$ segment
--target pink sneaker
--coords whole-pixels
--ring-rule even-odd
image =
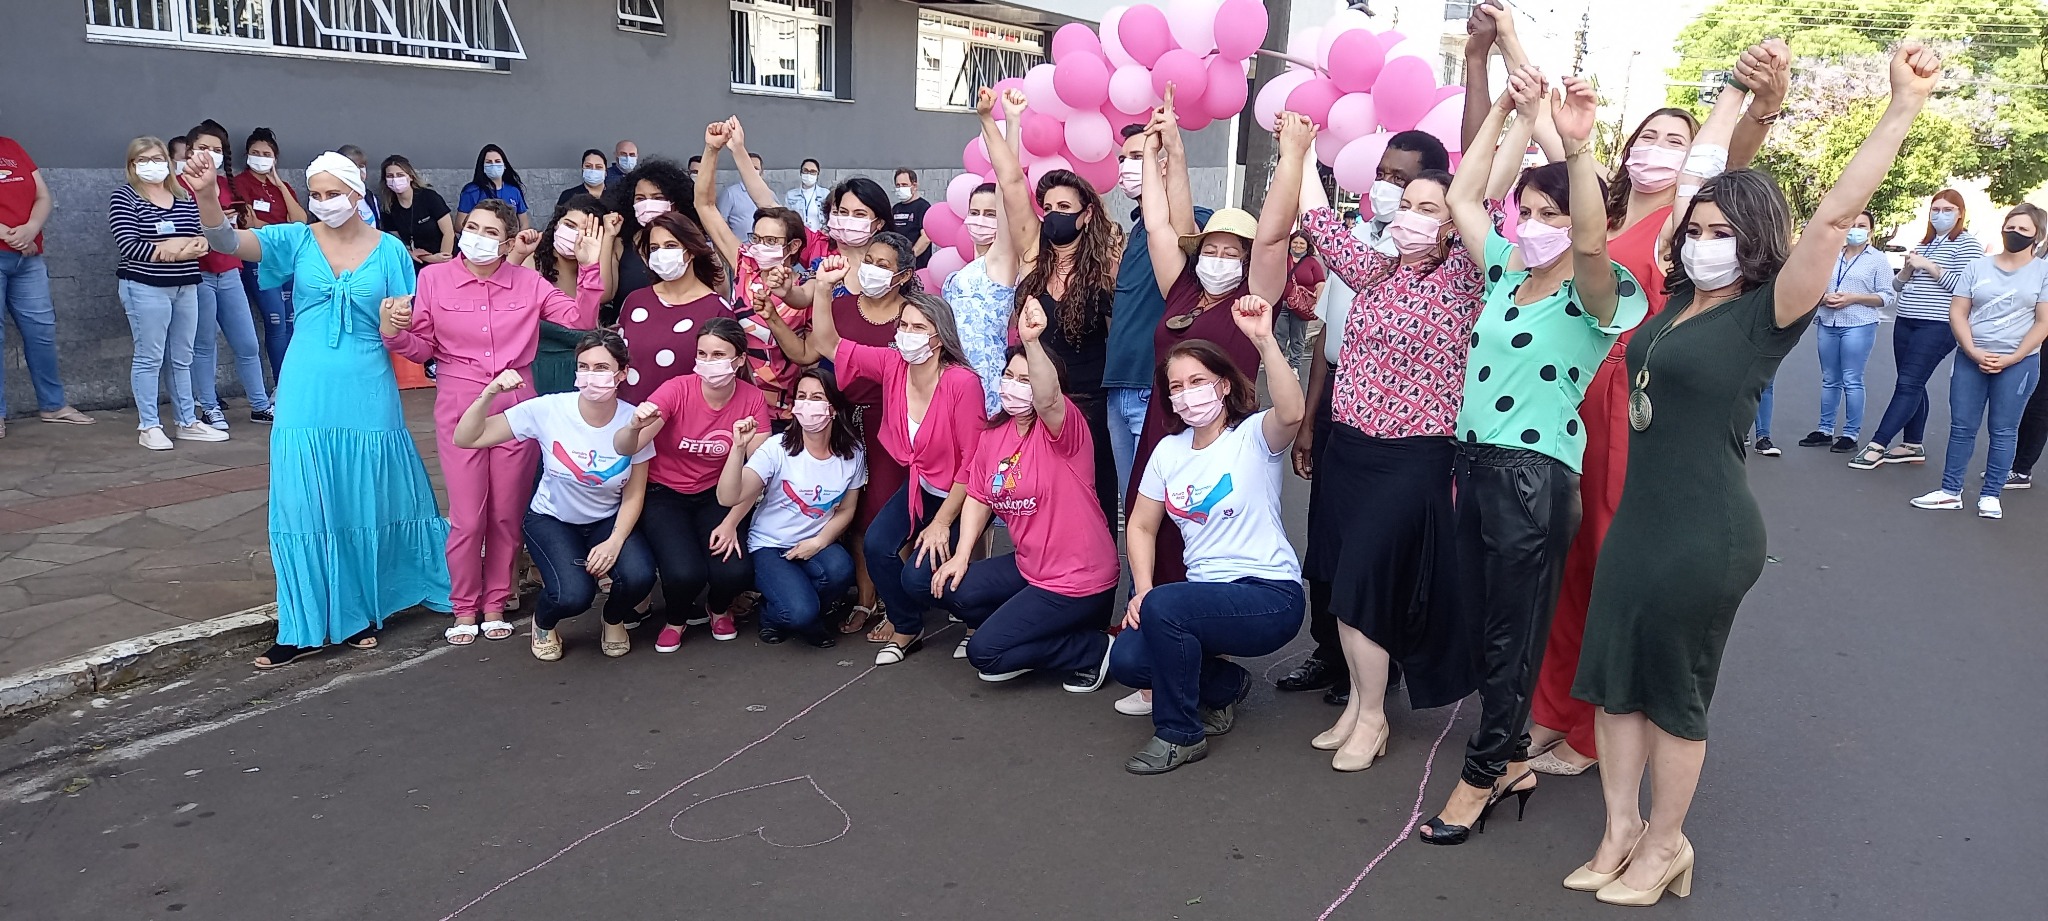
[[[655,652],[660,653],[672,653],[678,650],[681,645],[684,631],[682,627],[674,625],[667,625],[659,632],[655,645]]]
[[[737,630],[734,616],[730,613],[721,613],[713,617],[711,621],[711,631],[715,640],[722,641],[729,641],[737,638]]]

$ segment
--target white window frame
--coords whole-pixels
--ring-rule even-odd
[[[851,0],[811,0],[826,10],[822,13],[800,8],[796,4],[807,0],[729,0],[729,15],[747,13],[752,19],[750,36],[761,34],[761,20],[771,17],[814,26],[821,32],[819,77],[822,88],[814,90],[802,89],[802,64],[798,64],[795,88],[777,87],[756,82],[748,83],[738,81],[739,57],[743,52],[735,35],[729,35],[732,46],[732,91],[736,93],[787,96],[816,99],[846,100],[840,91],[839,64],[841,29],[851,28],[850,18],[842,16]]]
[[[264,7],[264,39],[207,34],[190,28],[193,12],[214,0],[87,0],[86,39],[94,43],[138,44],[289,57],[478,70],[500,70],[511,60],[525,60],[524,47],[504,0],[471,0],[497,15],[509,40],[509,48],[481,47],[469,41],[461,21],[447,0],[412,0],[415,6],[438,14],[439,25],[457,41],[408,36],[400,30],[389,0],[358,0],[371,22],[361,29],[326,22],[317,0],[253,0]],[[398,54],[283,44],[279,18],[286,15],[297,16],[310,34],[327,39],[386,43],[411,53]],[[132,12],[145,8],[160,11],[167,28],[143,28],[93,22],[97,8],[103,6],[112,17],[122,9]],[[455,53],[461,58],[427,56],[427,52]]]
[[[942,42],[959,42],[968,49],[981,48],[1024,54],[1026,71],[1033,64],[1047,61],[1047,37],[1041,30],[920,8],[918,12],[917,54],[914,95],[914,106],[921,111],[973,112],[972,99],[966,103],[930,102],[923,98],[925,84],[924,49],[927,39]],[[954,30],[966,30],[964,37]],[[968,59],[963,59],[961,66],[965,69]],[[950,84],[944,91],[949,93],[952,88]],[[957,71],[952,79],[960,79]]]
[[[643,34],[666,35],[665,10],[665,0],[618,0],[617,28],[623,31]]]

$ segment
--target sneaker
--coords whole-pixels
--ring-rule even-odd
[[[1130,716],[1150,716],[1153,706],[1151,701],[1145,698],[1142,691],[1134,691],[1125,697],[1118,700],[1114,705],[1114,709],[1119,713]]]
[[[138,441],[141,446],[147,449],[157,451],[171,450],[174,446],[173,442],[167,437],[160,425],[141,430]]]
[[[682,643],[684,628],[676,625],[665,625],[658,635],[655,645],[655,652],[660,653],[672,653],[678,650]]]
[[[978,673],[981,680],[992,683],[1005,682],[1030,673],[1034,669],[1026,668],[1002,673]]]
[[[1106,680],[1110,658],[1110,652],[1113,648],[1116,636],[1110,635],[1102,659],[1095,665],[1075,671],[1062,685],[1064,690],[1074,693],[1091,693],[1099,689]]]
[[[2002,505],[1999,497],[1991,496],[1981,496],[1977,504],[1978,516],[1987,519],[2002,519]]]
[[[268,425],[274,424],[274,414],[272,410],[264,409],[266,410],[252,410],[250,414],[250,418],[253,423]]]
[[[1959,510],[1964,507],[1960,495],[1937,490],[1912,499],[1911,503],[1914,507],[1924,509],[1936,509]]]
[[[1829,446],[1834,440],[1831,436],[1824,432],[1816,430],[1810,433],[1799,441],[1798,445],[1802,447],[1820,447]]]
[[[220,442],[229,440],[230,436],[225,432],[213,428],[203,423],[195,421],[177,426],[176,431],[176,437],[180,440],[187,440],[205,442]]]
[[[758,637],[763,644],[773,645],[780,644],[786,641],[787,636],[783,630],[770,626],[764,625],[759,628]]]
[[[1207,740],[1203,739],[1186,746],[1170,743],[1154,735],[1143,749],[1126,762],[1126,770],[1132,774],[1145,775],[1162,774],[1202,759],[1207,755]]]
[[[2013,473],[2008,475],[2004,489],[2031,489],[2032,482],[2031,473]]]
[[[1770,437],[1762,437],[1755,440],[1754,449],[1758,455],[1768,457],[1782,456],[1782,450],[1774,444]]]
[[[1857,442],[1855,438],[1849,437],[1837,437],[1830,447],[1830,451],[1837,454],[1850,453],[1856,450]]]
[[[215,429],[222,431],[229,431],[229,425],[226,415],[219,406],[203,406],[198,408],[199,421]]]
[[[711,618],[711,632],[715,640],[722,641],[729,641],[735,639],[738,635],[734,616],[729,613],[722,613]]]

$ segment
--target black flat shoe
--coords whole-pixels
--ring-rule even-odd
[[[821,630],[803,636],[804,642],[813,647],[822,649],[836,647],[836,639],[828,630]]]
[[[1829,446],[1834,440],[1831,436],[1824,432],[1816,430],[1801,439],[1797,444],[1802,447],[1818,447]]]
[[[275,644],[267,650],[252,663],[258,670],[268,670],[282,667],[298,660],[312,656],[324,651],[325,647],[304,647]]]
[[[1325,689],[1336,685],[1348,678],[1344,670],[1312,655],[1284,677],[1275,682],[1275,688],[1285,692],[1296,692]]]
[[[759,639],[763,644],[774,645],[783,643],[786,639],[786,635],[782,630],[768,626],[762,626],[759,630]]]
[[[1125,767],[1128,773],[1140,775],[1151,775],[1162,774],[1203,759],[1207,753],[1207,743],[1205,739],[1188,746],[1174,744],[1155,736],[1149,740],[1145,747],[1128,760]]]
[[[1856,439],[1843,437],[1834,440],[1830,448],[1831,453],[1844,454],[1854,452],[1858,445]]]
[[[1351,687],[1348,680],[1341,684],[1335,685],[1326,690],[1322,698],[1323,702],[1329,705],[1341,707],[1348,705],[1351,694]]]

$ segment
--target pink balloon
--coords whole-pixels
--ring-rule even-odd
[[[1463,93],[1439,102],[1416,124],[1416,129],[1434,136],[1444,144],[1447,151],[1458,151],[1462,150]]]
[[[1319,162],[1326,166],[1334,167],[1338,155],[1349,140],[1332,133],[1325,131],[1317,135],[1314,142],[1314,151]]]
[[[1070,111],[1070,107],[1059,100],[1054,84],[1055,64],[1043,63],[1031,67],[1025,75],[1023,89],[1030,107],[1053,117],[1063,119]]]
[[[1454,173],[1462,163],[1462,152],[1451,152],[1449,155],[1452,171]]]
[[[1219,57],[1226,60],[1240,62],[1252,56],[1264,41],[1269,25],[1269,18],[1265,5],[1257,0],[1224,0],[1215,15],[1213,33]]]
[[[1022,143],[1025,151],[1038,156],[1050,156],[1058,153],[1064,145],[1064,129],[1061,121],[1037,110],[1035,106],[1024,109],[1021,118]]]
[[[1103,47],[1094,30],[1081,23],[1076,22],[1064,25],[1054,34],[1050,49],[1055,63],[1064,64],[1070,55],[1083,54],[1098,57],[1102,55]]]
[[[1205,110],[1196,110],[1179,115],[1179,127],[1186,132],[1195,132],[1205,129],[1214,121]]]
[[[1010,77],[997,81],[991,88],[999,101],[1008,89],[1014,89],[1023,90],[1025,86],[1024,80],[1019,77]]]
[[[1143,66],[1129,65],[1118,68],[1110,75],[1107,90],[1108,101],[1118,111],[1134,115],[1147,113],[1161,101],[1153,91],[1151,73]]]
[[[1320,43],[1323,27],[1314,26],[1302,30],[1291,35],[1285,47],[1286,56],[1295,60],[1288,62],[1288,67],[1293,70],[1305,70],[1310,68],[1296,61],[1316,62],[1319,53]]]
[[[1157,59],[1174,47],[1166,15],[1154,5],[1137,5],[1125,10],[1115,26],[1118,43],[1137,63],[1149,68],[1155,66]]]
[[[963,233],[952,249],[956,253],[964,260],[970,262],[977,257],[974,251],[974,244],[971,237]]]
[[[1396,41],[1390,40],[1391,34],[1381,36],[1382,45],[1386,50],[1386,55],[1389,60],[1399,57],[1414,57],[1429,61],[1436,59],[1437,51],[1433,43],[1420,37],[1405,37]]]
[[[1390,48],[1404,41],[1408,38],[1404,33],[1394,30],[1389,30],[1380,34],[1379,38],[1383,47]]]
[[[1064,135],[1066,149],[1077,161],[1098,161],[1112,155],[1116,151],[1115,136],[1106,118],[1097,111],[1091,111],[1075,113],[1066,123]]]
[[[1107,63],[1100,56],[1076,53],[1059,60],[1053,75],[1053,87],[1061,101],[1077,113],[1098,108],[1106,100],[1110,75]]]
[[[1143,125],[1149,121],[1150,109],[1138,114],[1130,114],[1117,110],[1113,104],[1106,104],[1100,111],[1108,122],[1113,133],[1118,133],[1119,139],[1121,130],[1128,125]],[[1147,77],[1148,84],[1149,88],[1149,77]]]
[[[969,173],[983,173],[992,170],[992,165],[987,153],[984,141],[981,137],[977,136],[968,142],[963,151],[962,165]]]
[[[1078,162],[1073,164],[1073,170],[1090,184],[1100,194],[1105,195],[1116,186],[1118,178],[1118,163],[1115,155],[1092,162]]]
[[[1154,91],[1163,98],[1169,84],[1175,87],[1175,107],[1178,112],[1189,113],[1200,111],[1197,105],[1207,85],[1208,77],[1206,67],[1201,59],[1189,51],[1176,48],[1161,55],[1152,68],[1152,84]]]
[[[1371,18],[1362,11],[1348,8],[1337,11],[1323,26],[1315,50],[1314,60],[1318,66],[1327,67],[1331,57],[1331,50],[1336,39],[1347,33],[1354,31],[1370,31],[1372,26]]]
[[[1220,120],[1229,119],[1242,111],[1248,99],[1249,85],[1245,76],[1241,60],[1220,55],[1210,61],[1207,70],[1207,82],[1202,101],[1204,110],[1211,117]]]
[[[1447,85],[1438,87],[1435,96],[1435,101],[1440,103],[1444,100],[1463,95],[1465,91],[1463,85]]]
[[[1118,35],[1119,22],[1129,7],[1125,6],[1115,6],[1106,11],[1101,19],[1099,32],[1100,44],[1105,57],[1113,67],[1120,67],[1138,65],[1136,59],[1124,48]]]
[[[1276,129],[1277,115],[1286,105],[1288,97],[1296,88],[1316,76],[1311,70],[1290,70],[1272,78],[1260,89],[1253,106],[1255,119],[1263,129],[1270,132]]]
[[[1320,127],[1328,126],[1331,108],[1345,94],[1327,77],[1314,77],[1292,91],[1287,98],[1285,109],[1304,115]]]
[[[1216,0],[1170,0],[1166,10],[1166,18],[1172,38],[1180,48],[1197,56],[1204,56],[1216,50],[1215,22],[1218,9]]]
[[[935,292],[943,290],[943,283],[936,278],[932,269],[928,267],[923,269],[919,269],[914,273],[924,290]]]
[[[1371,96],[1366,93],[1350,93],[1341,98],[1330,108],[1329,123],[1322,135],[1338,137],[1340,146],[1374,131],[1377,127],[1376,110]]]
[[[1332,167],[1337,182],[1344,189],[1365,196],[1376,178],[1381,158],[1391,137],[1390,133],[1382,131],[1367,135],[1352,141],[1339,152]],[[1359,204],[1361,216],[1371,217],[1369,196]]]
[[[968,212],[973,189],[980,184],[979,175],[973,172],[966,172],[952,178],[947,185],[945,201],[948,207],[956,217],[964,217]]]
[[[956,248],[948,248],[933,253],[926,270],[939,280],[941,288],[950,276],[964,267],[968,260],[962,258]]]
[[[1027,179],[1034,190],[1046,174],[1056,170],[1072,170],[1071,162],[1065,156],[1056,154],[1035,160],[1027,169]]]
[[[1436,85],[1434,72],[1428,63],[1418,58],[1401,57],[1388,60],[1375,82],[1372,93],[1380,122],[1387,130],[1396,132],[1413,128],[1429,110],[1433,102]]]
[[[1343,33],[1331,43],[1328,70],[1331,80],[1344,91],[1354,93],[1369,92],[1385,62],[1385,55],[1377,37],[1367,30],[1359,29]]]
[[[958,213],[950,207],[934,207],[927,210],[923,226],[926,234],[936,242],[949,245],[957,240],[957,236],[964,231],[963,216],[966,210],[964,206],[974,186],[979,185],[979,177],[964,173],[949,184],[949,198],[955,186],[965,185],[968,193],[961,196],[963,206]]]

